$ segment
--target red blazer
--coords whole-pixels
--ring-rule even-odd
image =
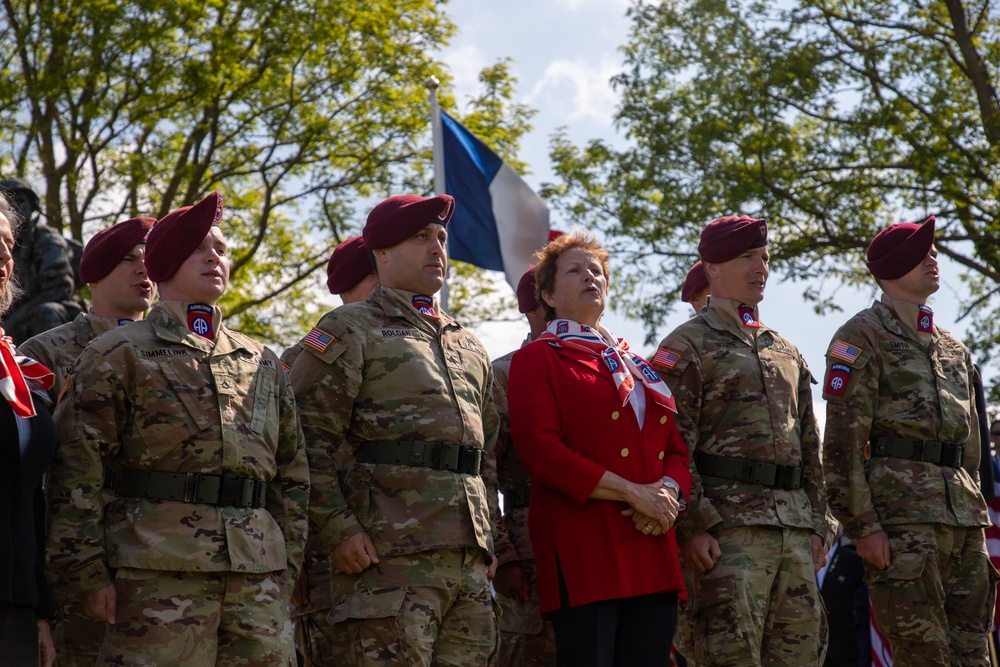
[[[653,402],[647,391],[644,429],[640,430],[632,404],[622,405],[614,380],[603,362],[591,355],[537,341],[515,352],[510,370],[508,396],[512,439],[519,457],[533,477],[529,514],[529,531],[536,559],[541,612],[560,609],[557,564],[564,576],[570,607],[597,601],[684,589],[674,529],[657,538],[637,532],[631,519],[619,513],[628,506],[622,502],[588,499],[606,469],[635,483],[651,483],[666,475],[676,480],[687,497],[691,489],[687,447],[675,427],[673,412]]]

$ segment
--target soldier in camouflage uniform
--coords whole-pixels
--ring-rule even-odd
[[[708,298],[710,295],[710,286],[701,261],[697,261],[689,270],[686,276],[685,282],[682,288],[681,300],[691,305],[696,315],[707,305]]]
[[[48,390],[50,408],[54,408],[56,400],[63,389],[72,366],[84,349],[96,336],[122,325],[142,318],[155,299],[156,286],[146,275],[144,260],[145,238],[156,219],[146,217],[139,217],[124,221],[97,233],[88,243],[81,261],[81,271],[83,282],[90,285],[93,303],[89,312],[80,314],[72,321],[33,337],[17,347],[21,352],[45,364],[56,375],[53,387]]]
[[[365,246],[372,252],[381,284],[366,301],[345,305],[325,315],[302,342],[290,375],[299,406],[313,476],[310,527],[332,555],[333,663],[340,665],[485,665],[495,649],[496,631],[488,581],[494,571],[492,522],[486,480],[496,477],[491,455],[499,426],[491,395],[493,379],[488,357],[478,340],[440,309],[433,296],[443,285],[446,270],[445,231],[455,203],[448,195],[426,199],[415,196],[394,196],[372,209],[363,232]]]
[[[332,667],[331,627],[327,619],[333,604],[330,593],[330,561],[328,552],[316,536],[311,535],[307,543],[304,564],[295,584],[292,599],[292,616],[295,627],[295,643],[306,667]],[[345,240],[332,253],[327,266],[327,287],[331,294],[339,296],[345,305],[365,300],[379,282],[362,239],[358,236]],[[287,374],[302,351],[301,345],[287,348],[281,358],[283,368]]]
[[[0,181],[0,193],[7,195],[15,206],[22,222],[14,252],[15,272],[24,294],[5,318],[5,330],[19,344],[33,336],[70,321],[83,310],[82,303],[74,296],[75,282],[69,245],[59,232],[41,221],[38,196],[25,181],[11,178]]]
[[[22,353],[41,362],[53,371],[56,382],[48,389],[49,407],[53,408],[65,385],[73,365],[86,346],[97,336],[118,326],[141,318],[152,302],[156,293],[155,285],[147,278],[144,262],[145,239],[155,219],[141,217],[124,221],[101,231],[92,238],[84,251],[81,266],[84,281],[90,284],[93,297],[93,306],[89,313],[81,313],[74,320],[30,339],[18,347]],[[63,667],[93,666],[105,634],[105,624],[92,619],[84,614],[78,599],[65,590],[61,582],[51,581],[53,596],[57,605],[57,614],[51,627],[59,665]]]
[[[301,563],[307,525],[308,467],[292,393],[276,356],[265,347],[224,327],[216,301],[228,287],[229,269],[225,239],[217,225],[223,211],[221,197],[214,193],[198,204],[173,211],[154,227],[147,240],[146,262],[149,278],[158,282],[162,301],[145,319],[114,329],[95,339],[79,358],[55,416],[61,445],[51,471],[51,529],[48,551],[50,566],[84,601],[85,612],[110,624],[98,661],[101,665],[293,665],[294,653],[288,601],[296,572]],[[102,509],[102,486],[113,490],[117,498]]]
[[[821,664],[825,648],[825,619],[814,573],[825,561],[826,504],[816,423],[812,407],[810,370],[795,346],[759,321],[757,306],[762,299],[768,274],[767,227],[763,219],[729,216],[712,222],[703,230],[699,250],[712,289],[707,308],[664,338],[652,362],[677,398],[677,424],[690,449],[694,484],[687,511],[676,524],[681,553],[695,572],[691,600],[694,628],[693,660],[700,667],[720,665],[801,667]]]
[[[867,248],[868,268],[883,289],[882,299],[853,317],[836,333],[828,351],[824,396],[826,400],[825,469],[831,507],[864,560],[875,620],[892,647],[895,666],[979,666],[989,664],[987,644],[997,580],[986,549],[983,529],[990,522],[979,484],[980,439],[973,387],[976,372],[967,347],[933,322],[932,310],[924,303],[940,286],[933,238],[936,220],[932,217],[920,225],[904,222],[881,231]]]
[[[528,511],[531,483],[530,475],[519,459],[511,440],[507,393],[511,362],[514,355],[513,351],[493,361],[494,385],[493,398],[500,421],[500,429],[495,451],[499,488],[504,500],[503,526],[496,544],[498,567],[494,585],[503,612],[500,618],[501,637],[497,664],[501,667],[542,667],[556,665],[556,646],[552,623],[540,616],[536,566],[528,529]],[[516,291],[519,311],[529,320],[530,332],[521,347],[527,345],[544,332],[547,326],[543,309],[536,299],[533,267],[523,274]]]

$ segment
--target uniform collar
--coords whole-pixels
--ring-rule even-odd
[[[759,307],[753,306],[753,313],[759,327],[751,327],[744,325],[740,312],[741,302],[731,299],[710,296],[708,304],[698,316],[702,317],[711,327],[717,330],[729,332],[752,345],[757,335],[764,331],[774,331],[761,322],[759,318]]]
[[[389,316],[402,318],[422,328],[428,329],[436,332],[450,326],[455,326],[461,328],[455,320],[441,309],[439,301],[435,294],[433,298],[433,307],[438,316],[436,319],[427,317],[420,313],[413,305],[412,300],[417,293],[406,290],[378,286],[371,293],[368,299],[380,305],[385,313]]]
[[[881,303],[876,302],[875,307],[886,327],[898,335],[912,339],[926,347],[935,339],[938,328],[936,324],[932,333],[921,332],[917,330],[917,321],[920,315],[919,305],[892,298],[889,294],[882,293]]]
[[[161,302],[149,312],[146,318],[150,323],[155,333],[164,340],[179,343],[205,351],[220,354],[225,354],[236,349],[249,349],[230,334],[229,330],[222,324],[222,312],[217,306],[213,306],[213,325],[215,329],[215,341],[208,339],[191,332],[187,325],[187,302],[166,300]]]

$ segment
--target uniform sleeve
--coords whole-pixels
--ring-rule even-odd
[[[582,508],[606,471],[604,467],[590,460],[566,445],[563,441],[561,423],[564,419],[579,418],[579,415],[562,415],[556,397],[554,374],[558,372],[557,362],[537,343],[520,350],[513,356],[508,393],[512,439],[519,458],[532,477],[533,482],[560,491]]]
[[[801,451],[803,471],[803,487],[810,501],[814,532],[826,541],[829,526],[827,520],[827,500],[820,448],[820,437],[813,407],[812,392],[813,377],[804,359],[800,359],[800,379],[798,389],[798,398],[800,434],[799,439]]]
[[[118,434],[126,429],[128,399],[121,383],[121,374],[115,371],[100,353],[89,347],[79,358],[55,417],[58,446],[49,473],[50,530],[47,550],[49,565],[78,597],[83,597],[113,582],[105,563],[102,490],[103,482],[103,461],[114,456],[119,450]]]
[[[702,482],[694,461],[694,455],[699,441],[703,377],[700,361],[692,348],[686,341],[668,336],[660,345],[653,365],[661,375],[674,395],[678,411],[675,421],[678,430],[686,445],[689,457],[689,470],[691,477],[691,485],[686,512],[677,523],[676,532],[679,543],[683,544],[722,521],[720,513],[704,495]],[[656,359],[666,360],[666,363],[656,362]]]
[[[501,520],[498,492],[499,486],[497,470],[497,458],[496,453],[498,437],[500,429],[500,419],[494,403],[494,395],[493,386],[495,381],[491,367],[487,365],[488,370],[487,391],[483,392],[483,397],[481,405],[484,439],[484,452],[482,470],[483,481],[487,491],[488,511],[493,530],[494,557],[500,562],[497,552],[499,540],[503,539],[506,544],[502,545],[502,549],[509,551],[513,547]]]
[[[328,552],[350,537],[364,530],[345,499],[337,473],[340,467],[346,468],[354,458],[345,439],[350,426],[355,398],[359,394],[363,368],[363,352],[356,336],[338,326],[328,327],[333,341],[322,353],[298,343],[302,350],[291,369],[289,377],[296,398],[310,471],[309,527],[311,535],[316,535]]]
[[[680,486],[681,498],[690,498],[692,483],[692,476],[690,470],[690,460],[687,446],[676,425],[676,416],[671,422],[665,456],[663,461],[664,465],[662,475],[671,478]],[[682,511],[687,512],[687,502]]]
[[[841,330],[832,342],[831,347],[842,341],[859,349],[861,353],[854,362],[848,363],[828,354],[823,396],[827,402],[827,415],[823,443],[825,480],[831,512],[843,526],[848,537],[856,539],[882,531],[880,520],[874,506],[865,471],[866,454],[875,412],[879,382],[877,366],[872,356],[872,345],[863,338]]]
[[[969,436],[963,444],[964,453],[963,466],[972,479],[975,488],[981,489],[980,464],[983,453],[980,428],[980,418],[976,404],[977,400],[973,388],[982,382],[977,370],[971,360],[971,356],[966,350],[966,364],[968,368],[968,386],[970,390],[970,405]]]
[[[270,502],[268,509],[281,528],[286,548],[288,566],[294,578],[303,563],[306,536],[308,532],[308,508],[310,492],[310,477],[304,439],[291,386],[284,372],[278,372],[278,388],[279,440],[275,458],[278,473],[271,483],[272,488],[280,502]]]
[[[499,505],[499,467],[511,445],[509,411],[507,400],[507,374],[494,368],[492,390],[492,401],[497,419],[495,446],[486,455],[486,460],[490,461],[493,468],[491,477],[485,477],[485,465],[484,476],[491,505],[490,511],[496,530],[494,538],[494,554],[499,565],[520,559],[515,547],[502,520]],[[494,504],[496,512],[494,517]]]

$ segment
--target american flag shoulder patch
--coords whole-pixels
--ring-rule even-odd
[[[861,348],[849,344],[841,340],[836,340],[830,349],[829,356],[854,364],[862,352]]]
[[[680,358],[680,354],[674,351],[664,347],[660,347],[657,351],[652,360],[653,363],[669,370],[673,368]]]
[[[303,344],[321,353],[325,352],[329,346],[334,340],[333,336],[315,327],[301,340]]]

